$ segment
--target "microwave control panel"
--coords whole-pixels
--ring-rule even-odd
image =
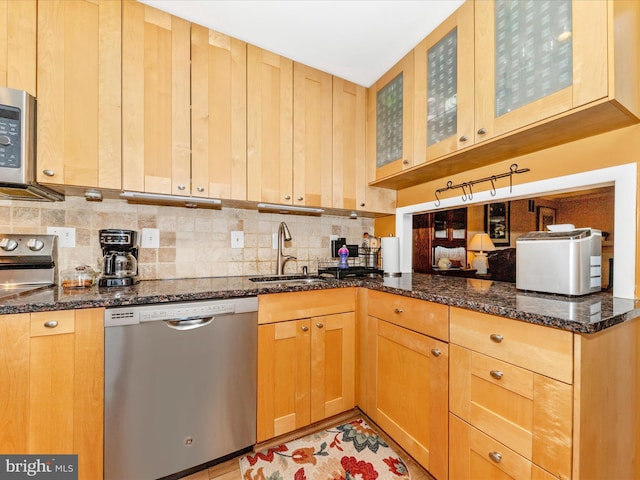
[[[21,163],[20,146],[21,132],[20,109],[14,107],[2,105],[0,108],[0,167],[11,168],[21,168]]]

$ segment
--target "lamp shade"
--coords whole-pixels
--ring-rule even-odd
[[[486,251],[494,251],[495,247],[492,241],[487,233],[480,233],[473,236],[470,243],[469,242],[468,250],[473,251],[485,252]]]

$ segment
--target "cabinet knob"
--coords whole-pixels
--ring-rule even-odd
[[[434,349],[436,348],[432,349],[431,348],[431,352],[435,357],[439,357],[441,355],[441,351],[438,349]]]
[[[482,127],[483,128],[478,129],[477,134],[482,135],[486,134],[487,132],[486,128]]]
[[[395,308],[394,311],[397,314],[403,313],[403,310],[400,308]]]
[[[44,171],[43,169],[43,174],[47,176],[52,177],[56,174],[55,173],[53,170],[49,169],[45,169]]]
[[[490,337],[490,339],[496,343],[500,343],[502,342],[504,338],[502,335],[498,334],[491,334]]]
[[[502,455],[498,452],[489,452],[488,455],[495,463],[500,463],[502,458]]]
[[[290,200],[291,198],[291,196],[289,195],[285,195],[284,198],[286,200]]]
[[[186,187],[185,185],[179,185],[177,186],[178,190],[183,191],[187,188]]]
[[[304,197],[300,196],[298,196],[297,199],[297,201],[303,201],[304,199]]]
[[[365,203],[361,203],[360,206],[360,207],[364,208],[362,207],[365,207]]]
[[[199,192],[204,192],[205,188],[204,190],[204,187],[200,186],[197,186],[196,190]]]
[[[52,320],[44,323],[44,327],[49,328],[54,328],[58,326],[58,322],[53,320]]]
[[[461,142],[465,142],[468,141],[468,137],[465,135],[463,135],[459,137],[459,141]]]
[[[498,370],[491,370],[490,373],[491,377],[492,377],[497,380],[500,380],[503,376],[503,372],[502,372]]]
[[[324,327],[323,323],[318,322],[317,324],[316,322],[316,327],[318,328],[322,328]]]
[[[411,162],[407,159],[404,159],[402,163],[404,164],[402,165],[409,165],[410,163]]]
[[[306,326],[302,326],[301,329],[304,332],[308,331],[310,329]]]

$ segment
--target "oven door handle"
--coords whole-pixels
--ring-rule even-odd
[[[210,317],[192,317],[180,319],[168,320],[165,321],[165,324],[170,328],[183,331],[186,330],[190,330],[203,327],[212,323],[215,318],[214,315]]]

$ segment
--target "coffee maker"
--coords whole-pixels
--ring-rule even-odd
[[[98,282],[98,286],[128,286],[139,282],[137,261],[138,257],[137,240],[137,232],[132,230],[112,229],[104,229],[99,231],[99,239],[103,254],[102,263],[102,272]]]

